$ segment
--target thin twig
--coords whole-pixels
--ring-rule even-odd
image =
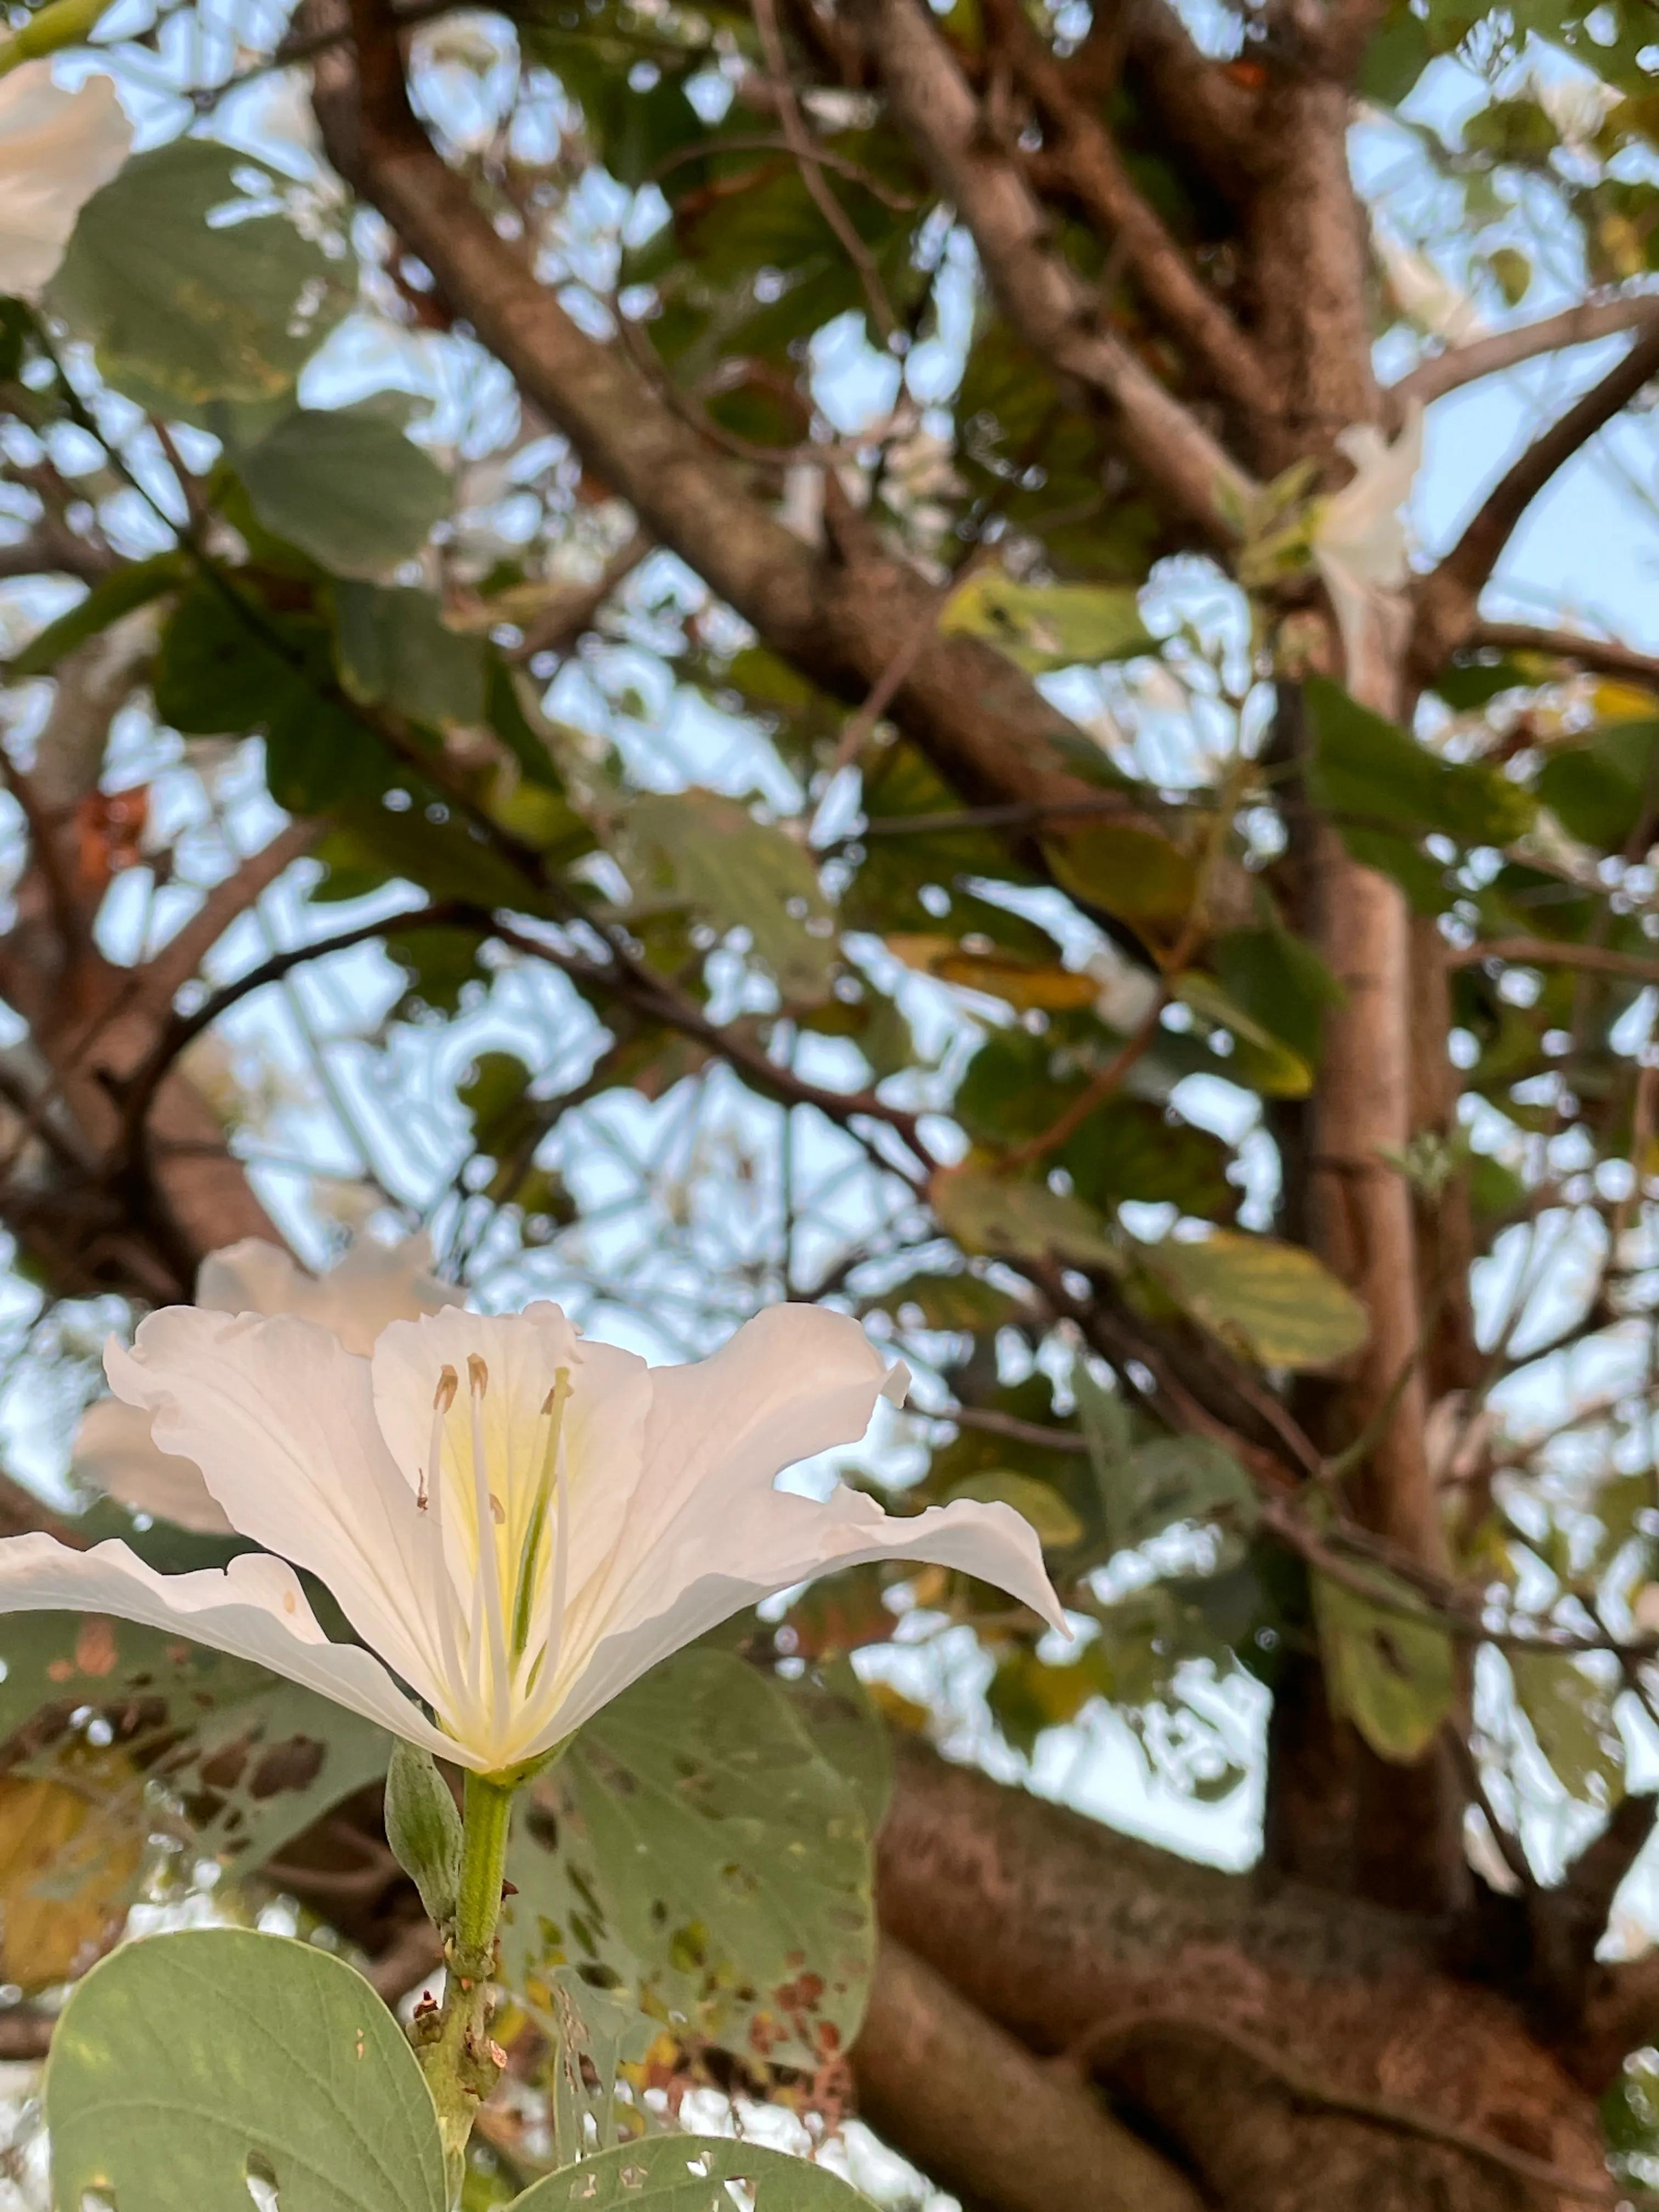
[[[803,184],[855,270],[873,321],[884,344],[890,343],[901,327],[872,255],[825,179],[793,88],[774,0],[751,0],[752,11],[783,134],[799,166]]]

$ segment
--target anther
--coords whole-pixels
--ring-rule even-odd
[[[504,1526],[506,1520],[506,1512],[501,1499],[492,1492],[489,1495],[489,1506],[493,1520],[497,1526]]]
[[[453,1404],[458,1391],[459,1380],[456,1370],[452,1366],[447,1364],[441,1369],[434,1401],[434,1410],[446,1414]]]
[[[470,1389],[473,1395],[481,1398],[485,1395],[489,1383],[489,1373],[487,1364],[482,1356],[476,1353],[468,1356],[467,1364]]]

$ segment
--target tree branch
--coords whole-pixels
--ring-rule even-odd
[[[90,585],[111,572],[118,564],[114,556],[47,513],[27,536],[0,544],[0,580],[9,580],[52,574],[68,574]]]
[[[893,1128],[928,1169],[936,1164],[920,1131],[921,1115],[888,1103],[870,1091],[836,1092],[809,1081],[771,1060],[761,1047],[712,1021],[664,980],[616,959],[606,964],[528,935],[485,908],[453,901],[435,902],[278,951],[212,994],[188,1014],[174,1014],[157,1036],[149,1054],[120,1086],[126,1164],[137,1158],[150,1106],[182,1051],[234,1006],[302,966],[386,936],[446,927],[473,931],[561,971],[587,991],[607,993],[633,1005],[638,1012],[701,1044],[738,1070],[763,1094],[789,1103],[812,1106],[838,1123],[864,1118]]]
[[[986,276],[1004,313],[1025,343],[1062,376],[1103,399],[1120,426],[1133,464],[1214,544],[1228,543],[1256,489],[1249,476],[1113,332],[1101,325],[1099,304],[1049,241],[1045,214],[1015,161],[991,143],[985,116],[943,37],[921,0],[854,0],[853,14],[869,43],[891,113],[973,236]]]
[[[515,662],[528,663],[543,654],[568,653],[592,626],[604,605],[654,549],[650,532],[636,528],[589,584],[574,585],[550,594],[543,606],[524,623],[521,642],[511,649],[508,657]]]
[[[1478,380],[1503,372],[1540,357],[1626,331],[1644,329],[1659,320],[1659,293],[1578,304],[1560,313],[1446,349],[1422,362],[1384,392],[1392,428],[1398,428],[1413,405],[1428,405]]]
[[[851,2057],[861,2115],[945,2186],[1012,2212],[1200,2212],[1201,2199],[1176,2168],[1107,2112],[1085,2083],[1044,2065],[1025,2046],[969,2003],[943,1977],[890,1936],[881,1943],[866,2008]]]
[[[1452,652],[1467,641],[1475,623],[1480,594],[1526,511],[1561,468],[1617,416],[1659,371],[1659,327],[1642,330],[1621,360],[1526,449],[1489,494],[1455,545],[1419,586],[1410,662],[1421,681],[1431,682]]]
[[[169,1009],[178,990],[198,974],[204,959],[232,925],[293,862],[304,855],[319,835],[319,823],[296,820],[285,827],[261,849],[242,860],[229,876],[210,888],[199,908],[149,961],[132,971],[137,990],[158,1008]]]
[[[1464,642],[1468,650],[1490,647],[1506,653],[1528,653],[1572,660],[1589,672],[1659,684],[1659,658],[1615,641],[1571,631],[1514,623],[1479,620]]]
[[[1543,967],[1561,966],[1650,983],[1659,982],[1659,945],[1650,956],[1626,951],[1590,943],[1579,943],[1542,938],[1516,937],[1475,941],[1465,946],[1448,948],[1447,965],[1455,968],[1475,965],[1488,960],[1500,960],[1516,964]]]
[[[815,155],[812,143],[790,76],[775,0],[751,0],[751,10],[782,133],[799,168],[804,186],[857,273],[872,326],[884,343],[894,338],[900,325],[873,258],[836,195]]]
[[[1159,2048],[1156,2066],[1136,2063],[1132,2049],[1101,2062],[1108,2080],[1229,2212],[1279,2212],[1357,2203],[1464,2203],[1445,2127],[1502,2143],[1520,2096],[1529,2116],[1528,2148],[1577,2179],[1606,2187],[1599,2136],[1553,2060],[1528,2038],[1516,2013],[1441,1972],[1427,1917],[1360,1909],[1350,1899],[1299,1885],[1272,1890],[1176,1857],[898,1740],[894,1799],[878,1841],[877,1899],[883,1926],[990,2016],[1042,2051],[1065,2052],[1110,2021],[1181,2011],[1267,2040],[1280,2061],[1316,2077],[1330,2097],[1396,2100],[1441,2139],[1397,2142],[1386,2190],[1376,2188],[1375,2117],[1299,2112],[1256,2070],[1218,2067],[1213,2050]]]
[[[1064,66],[1073,96],[1086,106],[1100,106],[1127,70],[1174,145],[1232,205],[1243,208],[1253,191],[1261,154],[1256,131],[1260,95],[1222,64],[1200,52],[1176,9],[1165,0],[1128,0],[1128,4],[1094,9],[1091,28],[1075,54]]]
[[[432,273],[440,292],[514,376],[527,398],[569,439],[587,469],[629,502],[652,535],[685,561],[777,651],[828,692],[856,704],[915,631],[935,595],[927,579],[878,548],[861,550],[858,560],[818,558],[749,491],[747,478],[664,403],[620,348],[592,338],[535,278],[520,247],[501,237],[461,177],[448,169],[404,106],[393,118],[361,116],[350,52],[337,46],[319,52],[313,101],[331,161]],[[1089,797],[1090,789],[1070,767],[1065,747],[1079,735],[1007,657],[974,638],[933,636],[910,668],[889,709],[896,721],[969,801],[1044,803]],[[335,0],[308,0],[307,33],[324,27]],[[390,36],[384,18],[365,35]]]
[[[1070,190],[1095,221],[1109,247],[1120,252],[1147,301],[1214,387],[1246,410],[1257,407],[1262,397],[1261,368],[1251,343],[1216,295],[1205,284],[1178,243],[1135,185],[1099,115],[1075,97],[1065,67],[1056,60],[1016,0],[994,0],[988,14],[999,41],[1051,128],[1053,157]]]

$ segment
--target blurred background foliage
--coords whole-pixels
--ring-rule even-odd
[[[426,1231],[439,1271],[489,1308],[563,1303],[592,1331],[666,1358],[696,1356],[762,1303],[825,1298],[851,1309],[916,1376],[845,1477],[902,1510],[953,1496],[1007,1499],[1037,1528],[1078,1632],[1069,1646],[994,1593],[942,1571],[860,1571],[797,1598],[641,1685],[586,1734],[516,1844],[505,1972],[527,2021],[562,2023],[592,2057],[544,2082],[606,2132],[737,2081],[834,2118],[873,1954],[872,1849],[890,1727],[1229,1864],[1255,1855],[1267,1711],[1284,1668],[1316,1658],[1333,1705],[1386,1760],[1415,1760],[1449,1729],[1469,1762],[1469,1849],[1498,1884],[1548,1884],[1653,1780],[1659,664],[1576,653],[1558,631],[1474,644],[1436,669],[1409,732],[1316,676],[1304,688],[1309,742],[1294,769],[1275,747],[1272,653],[1311,598],[1322,495],[1292,469],[1249,526],[1242,584],[1128,469],[1118,429],[1066,384],[988,301],[970,240],[874,90],[836,69],[837,18],[808,7],[787,26],[798,94],[779,89],[770,9],[531,0],[509,14],[408,10],[416,104],[451,166],[583,330],[602,336],[809,546],[855,531],[927,580],[942,635],[981,641],[1054,705],[1073,795],[1045,812],[958,789],[876,687],[860,705],[819,684],[657,541],[454,315],[428,272],[322,156],[307,99],[308,64],[338,30],[219,0],[119,0],[62,63],[113,75],[141,149],[85,209],[44,295],[0,307],[0,647],[9,793],[0,808],[17,957],[37,961],[38,1004],[6,985],[7,1462],[20,1484],[86,1535],[123,1532],[159,1565],[221,1558],[216,1541],[126,1520],[76,1486],[69,1446],[100,1347],[144,1291],[122,1239],[88,1213],[67,1261],[52,1211],[79,1138],[61,1111],[42,908],[88,915],[95,951],[117,974],[143,969],[205,910],[222,926],[177,981],[177,1011],[127,1074],[140,1104],[181,1073],[281,1232],[312,1264],[356,1237]],[[383,1757],[370,1730],[239,1663],[98,1623],[6,1626],[0,1735],[0,1978],[33,2003],[69,1979],[141,1910],[195,1911],[201,1861],[249,1913],[301,1898],[372,1952],[392,1876],[369,1836],[356,1869],[329,1863]],[[1354,161],[1371,204],[1377,358],[1402,376],[1440,343],[1602,296],[1659,268],[1650,9],[1381,10],[1364,49]],[[1344,1503],[1364,1437],[1315,1450],[1321,1394],[1360,1346],[1364,1305],[1308,1247],[1297,1114],[1342,988],[1298,920],[1297,823],[1310,808],[1447,950],[1452,1107],[1389,1164],[1427,1216],[1466,1191],[1477,1342],[1468,1380],[1435,1394],[1428,1428],[1445,1556],[1431,1577],[1379,1549]],[[1231,213],[1131,83],[1098,96],[1139,193],[1224,293]],[[1178,396],[1194,395],[1110,246],[1062,191],[1057,247]],[[1524,612],[1573,623],[1632,596],[1585,573],[1583,537],[1528,541]],[[1654,523],[1651,434],[1639,410],[1608,443],[1644,574]],[[1634,2176],[1659,2172],[1650,2081],[1627,2076],[1612,2141]],[[1247,82],[1261,22],[1255,11],[1192,11],[1198,44]],[[1468,502],[1468,471],[1432,439],[1419,504],[1431,538]],[[992,35],[969,0],[938,15],[963,67],[982,81]],[[1062,56],[1089,51],[1082,6],[1031,12]],[[177,1296],[187,1239],[155,1244],[149,1295]],[[1608,1940],[1648,1941],[1644,1871]],[[543,2119],[501,2122],[503,2154],[534,2160]],[[220,911],[274,838],[288,864]],[[10,22],[53,44],[62,0]]]

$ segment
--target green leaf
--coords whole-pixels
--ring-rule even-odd
[[[1248,1356],[1268,1366],[1314,1370],[1338,1363],[1363,1344],[1369,1328],[1364,1306],[1310,1252],[1275,1239],[1218,1229],[1199,1241],[1164,1240],[1139,1253],[1148,1269],[1196,1320]]]
[[[1243,1192],[1228,1179],[1231,1149],[1215,1134],[1183,1120],[1164,1103],[1119,1092],[1103,1103],[1060,1149],[1055,1159],[1069,1173],[1076,1195],[1108,1213],[1124,1200],[1173,1203],[1183,1215],[1225,1221],[1235,1215]],[[1038,1127],[1050,1125],[1064,1100],[1060,1100]]]
[[[1140,621],[1137,592],[1126,586],[1088,584],[1029,585],[1017,581],[997,569],[983,569],[974,574],[954,592],[940,617],[939,628],[947,634],[963,633],[988,639],[1028,672],[1036,673],[1157,652],[1157,642]]]
[[[1540,1750],[1571,1797],[1609,1810],[1625,1793],[1625,1747],[1613,1714],[1613,1692],[1572,1656],[1541,1652],[1512,1651],[1507,1655],[1518,1703],[1530,1724]]]
[[[1176,1522],[1204,1521],[1224,1512],[1234,1527],[1247,1531],[1257,1515],[1255,1494],[1243,1468],[1222,1445],[1199,1436],[1160,1437],[1143,1444],[1111,1465],[1102,1477],[1101,1488],[1107,1511],[1109,1534],[1115,1549],[1141,1545]]]
[[[157,1825],[161,1809],[144,1796],[146,1779],[180,1805],[193,1848],[249,1869],[261,1864],[332,1805],[385,1772],[389,1745],[380,1728],[248,1662],[187,1644],[176,1636],[97,1616],[42,1613],[14,1617],[7,1623],[5,1678],[0,1683],[0,1744],[46,1714],[41,1750],[19,1760],[14,1771],[50,1778],[82,1738],[69,1724],[76,1711],[106,1715],[126,1759],[94,1794],[81,1771],[82,1788],[112,1826],[124,1822],[142,1832]]]
[[[345,305],[343,268],[282,213],[245,194],[237,179],[257,174],[274,193],[283,182],[243,153],[198,138],[182,138],[135,157],[84,206],[48,299],[78,336],[92,340],[104,379],[144,405],[173,416],[198,416],[214,400],[249,403],[277,399],[292,388],[300,369]]]
[[[861,2014],[873,1950],[870,1834],[860,1791],[817,1746],[781,1687],[728,1654],[706,1648],[686,1650],[629,1690],[586,1727],[560,1765],[535,1785],[519,1822],[507,1869],[520,1893],[507,1905],[502,1949],[508,1981],[544,2008],[550,2002],[550,1973],[562,1965],[690,2031],[756,2057],[816,2066],[848,2047]]]
[[[1304,1098],[1312,1088],[1313,1071],[1309,1062],[1231,999],[1216,979],[1199,970],[1186,970],[1174,980],[1174,995],[1204,1022],[1230,1033],[1236,1047],[1232,1057],[1240,1083],[1269,1097]]]
[[[332,410],[297,409],[236,457],[236,468],[260,523],[337,575],[373,580],[419,551],[432,528],[448,511],[452,490],[446,473],[394,423],[369,409],[347,408]]]
[[[479,1152],[498,1160],[517,1149],[538,1127],[540,1118],[526,1094],[532,1072],[515,1052],[488,1049],[477,1055],[465,1080],[457,1089],[457,1098],[473,1120],[475,1145]]]
[[[902,1320],[911,1309],[920,1315],[921,1326],[928,1329],[977,1334],[989,1332],[1016,1318],[1023,1310],[1022,1302],[1012,1293],[966,1272],[947,1274],[925,1271],[917,1273],[866,1301],[866,1310],[878,1309]]]
[[[1366,1570],[1366,1580],[1377,1590],[1379,1602],[1316,1570],[1313,1577],[1315,1607],[1333,1709],[1349,1718],[1380,1757],[1403,1764],[1414,1760],[1426,1749],[1453,1709],[1455,1687],[1451,1638],[1443,1626],[1425,1610],[1407,1585],[1382,1570]]]
[[[1111,823],[1093,826],[1045,842],[1044,849],[1057,880],[1074,897],[1133,923],[1176,925],[1185,920],[1199,893],[1198,871],[1190,857],[1171,841],[1137,825]]]
[[[868,2201],[828,2168],[744,2142],[675,2135],[613,2148],[550,2174],[514,2201],[512,2212],[608,2212],[610,2208],[627,2208],[627,2212],[730,2212],[734,2201],[754,2206],[754,2212],[868,2212]],[[741,2198],[734,2197],[733,2183],[743,2188]]]
[[[1310,1068],[1319,1065],[1324,1013],[1343,1003],[1346,994],[1327,965],[1310,945],[1282,927],[1271,926],[1229,931],[1214,941],[1210,956],[1218,982],[1231,1001],[1248,1015],[1260,1029],[1281,1040]]]
[[[1098,1382],[1082,1357],[1074,1358],[1069,1378],[1079,1422],[1097,1478],[1103,1485],[1115,1475],[1118,1465],[1133,1449],[1133,1427],[1129,1413],[1121,1397]]]
[[[133,611],[177,588],[187,580],[190,572],[184,556],[170,551],[124,565],[95,581],[80,602],[43,628],[10,661],[9,672],[15,678],[49,673],[66,654]]]
[[[1537,794],[1571,835],[1604,852],[1621,850],[1651,799],[1659,721],[1640,720],[1612,724],[1594,732],[1587,742],[1554,747],[1543,763],[1537,780]]]
[[[559,2154],[580,2159],[586,2147],[586,2124],[591,2119],[599,2151],[639,2132],[648,2107],[623,2102],[617,2094],[621,2067],[643,2061],[659,2031],[658,2022],[586,1983],[574,1969],[566,1965],[552,1971],[547,2009],[556,2033],[552,2085],[554,2142]]]
[[[1104,1220],[1079,1199],[1052,1191],[1045,1184],[1013,1179],[984,1169],[964,1167],[941,1171],[933,1177],[930,1198],[941,1226],[966,1249],[1025,1259],[1054,1258],[1081,1267],[1117,1268],[1121,1258],[1109,1236]]]
[[[1081,1541],[1085,1533],[1083,1523],[1073,1510],[1052,1486],[1035,1477],[1011,1469],[1000,1468],[979,1472],[954,1485],[949,1494],[952,1499],[968,1499],[985,1503],[1003,1502],[1012,1506],[1030,1524],[1045,1549],[1066,1549]]]
[[[1537,810],[1532,795],[1491,765],[1447,761],[1418,743],[1407,732],[1358,704],[1329,678],[1310,678],[1304,687],[1314,741],[1312,785],[1318,803],[1365,830],[1437,830],[1466,843],[1503,846],[1528,830]]]
[[[1015,1749],[1029,1759],[1045,1729],[1073,1723],[1094,1698],[1111,1695],[1112,1676],[1107,1650],[1101,1640],[1094,1639],[1054,1662],[1039,1657],[1029,1644],[1016,1644],[1004,1653],[986,1692],[988,1705],[1006,1738]]]
[[[337,1959],[287,1937],[222,1928],[160,1936],[118,1948],[75,1989],[54,2034],[45,2086],[56,2203],[77,2209],[91,2190],[129,2212],[248,2212],[250,2176],[274,2185],[284,2212],[447,2212],[444,2160],[431,2094],[398,2021],[360,1974]]]
[[[648,793],[628,804],[617,824],[620,854],[642,905],[665,902],[683,905],[718,929],[746,928],[758,957],[771,969],[787,1001],[817,1005],[830,995],[835,956],[833,915],[809,853],[778,827],[756,821],[741,803],[695,786],[675,793]]]
[[[362,582],[345,581],[335,592],[337,650],[342,679],[349,695],[371,705],[383,703],[408,718],[436,728],[476,725],[484,718],[487,650],[480,640],[449,630],[442,623],[440,603],[429,593],[411,588],[386,589]]]
[[[240,587],[226,581],[222,589],[207,580],[197,583],[185,595],[162,632],[154,671],[153,689],[157,715],[185,735],[241,734],[264,727],[272,710],[303,683],[301,669],[323,642],[320,626],[276,621]]]
[[[393,775],[394,763],[373,731],[342,694],[333,672],[329,632],[312,617],[277,614],[228,579],[192,586],[163,629],[152,681],[157,715],[186,736],[263,732],[266,739],[268,784],[278,805],[301,814],[378,800]]]

